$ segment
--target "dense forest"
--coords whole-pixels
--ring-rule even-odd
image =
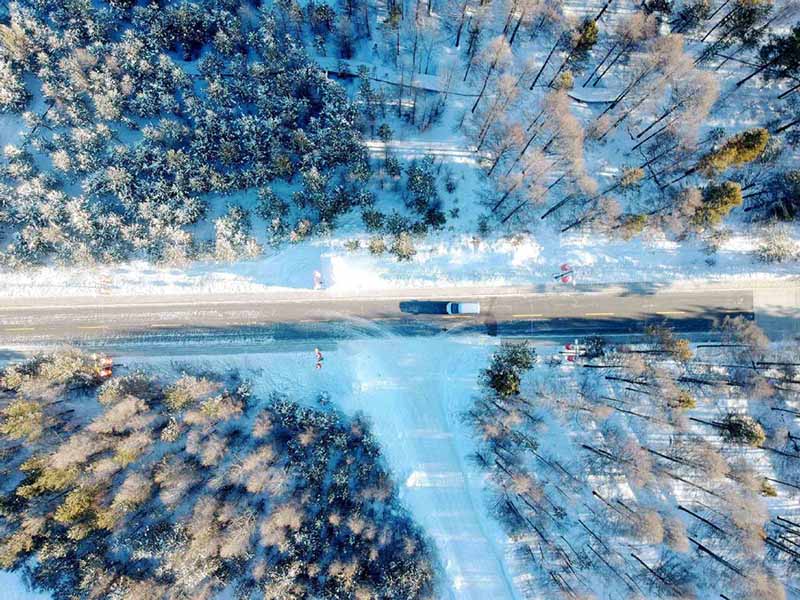
[[[796,258],[796,236],[791,224],[800,212],[800,177],[797,170],[800,34],[796,4],[782,0],[656,0],[634,3],[618,0],[576,7],[558,0],[343,0],[333,3],[244,0],[110,0],[17,0],[0,9],[0,114],[12,115],[20,130],[0,160],[0,258],[7,269],[41,263],[86,264],[141,258],[177,265],[195,259],[235,260],[259,255],[265,248],[327,234],[352,212],[350,233],[373,236],[349,247],[410,260],[416,240],[458,218],[460,210],[484,215],[468,233],[480,236],[546,227],[563,232],[588,231],[625,240],[638,236],[701,241],[713,252],[737,228],[764,236],[758,258],[769,263]],[[458,164],[442,156],[410,159],[392,149],[407,142],[429,147],[426,136],[432,132],[473,157]],[[480,185],[470,183],[463,170],[478,170]]]
[[[600,589],[603,597],[779,599],[798,596],[800,522],[797,517],[800,393],[797,349],[772,346],[756,325],[739,317],[722,322],[717,342],[694,345],[659,326],[650,327],[644,344],[610,346],[602,338],[590,338],[564,351],[573,361],[564,363],[562,354],[539,358],[529,345],[506,345],[496,352],[481,377],[483,391],[466,416],[479,443],[473,459],[488,473],[493,512],[509,532],[524,570],[534,576],[529,582],[533,595],[549,589],[553,597],[582,598]]]
[[[350,598],[359,600],[433,598],[437,581],[432,547],[400,503],[368,423],[361,416],[347,417],[331,409],[302,406],[277,394],[263,401],[251,395],[247,384],[234,375],[187,374],[168,382],[139,371],[108,378],[104,358],[70,349],[8,365],[0,376],[0,466],[3,478],[0,500],[0,567],[22,571],[34,589],[50,592],[55,600],[82,598],[131,599],[197,599],[213,597],[223,590],[237,599]]]
[[[177,265],[199,257],[227,261],[257,256],[263,249],[259,239],[276,245],[330,232],[340,217],[358,208],[368,229],[391,235],[378,251],[391,250],[399,259],[413,256],[409,236],[443,224],[430,166],[423,162],[409,166],[406,195],[413,218],[371,210],[376,198],[369,188],[370,165],[361,134],[362,114],[356,103],[305,53],[301,23],[306,17],[296,5],[264,7],[246,2],[91,2],[85,1],[12,2],[0,28],[0,111],[18,113],[25,124],[19,144],[6,146],[0,167],[0,233],[5,242],[0,258],[8,268],[42,263],[89,264],[141,257]],[[335,15],[328,6],[308,8],[309,27],[321,35],[331,32]],[[255,219],[264,224],[266,231],[253,232]],[[381,135],[392,135],[387,124]]]

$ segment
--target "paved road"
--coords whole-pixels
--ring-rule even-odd
[[[186,335],[232,331],[270,332],[287,339],[300,337],[303,332],[340,337],[378,327],[409,335],[424,335],[444,329],[493,335],[570,336],[585,333],[636,333],[649,323],[666,321],[678,331],[690,333],[707,332],[715,322],[727,315],[743,315],[752,319],[754,311],[754,292],[746,289],[658,292],[619,289],[606,293],[538,293],[532,288],[455,288],[451,290],[419,290],[400,293],[390,292],[358,297],[335,296],[326,292],[299,290],[271,296],[248,295],[187,297],[99,297],[0,301],[0,343],[16,343],[142,335],[149,336]],[[468,300],[481,302],[481,316],[453,316],[445,314],[445,303],[451,300]]]

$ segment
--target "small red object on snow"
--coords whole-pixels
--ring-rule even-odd
[[[567,263],[563,263],[560,268],[561,268],[562,271],[571,271],[572,269],[572,267]]]
[[[572,350],[572,348],[573,348],[571,343],[566,343],[565,345],[565,349],[568,350]]]
[[[571,362],[575,362],[575,355],[569,355],[566,357],[567,361]]]

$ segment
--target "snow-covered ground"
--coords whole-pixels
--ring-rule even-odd
[[[333,404],[350,414],[360,410],[368,416],[401,491],[401,498],[436,545],[445,574],[443,599],[500,600],[516,598],[512,575],[507,570],[509,545],[488,512],[481,474],[466,460],[471,448],[469,433],[460,418],[476,392],[478,371],[483,368],[495,342],[486,338],[440,337],[422,339],[386,337],[350,340],[334,344],[318,342],[325,357],[323,370],[314,369],[313,340],[308,341],[308,350],[301,352],[278,348],[264,348],[263,353],[223,356],[196,356],[160,358],[118,357],[126,366],[160,370],[172,377],[176,370],[197,368],[218,371],[238,370],[243,377],[253,381],[255,395],[263,397],[278,390],[299,401],[314,403],[322,391],[328,393]]]
[[[115,360],[132,370],[138,367],[173,377],[182,370],[239,371],[242,377],[252,381],[255,395],[264,398],[277,390],[300,402],[315,403],[322,392],[328,393],[332,404],[349,414],[360,410],[368,416],[406,504],[413,516],[435,543],[444,572],[443,600],[511,600],[519,597],[513,588],[513,575],[507,571],[509,546],[499,526],[489,515],[481,473],[467,461],[473,444],[460,415],[470,406],[472,395],[478,391],[477,378],[497,340],[490,339],[443,336],[422,339],[393,337],[376,329],[374,338],[349,340],[337,343],[309,340],[307,351],[296,351],[296,344],[268,346],[249,354],[201,355],[195,347],[185,356],[116,356]],[[18,577],[0,571],[0,600],[32,600],[41,596],[27,595]],[[313,349],[317,344],[324,353],[324,369],[315,370]]]
[[[327,286],[336,292],[447,285],[516,285],[549,282],[564,262],[575,268],[579,283],[657,282],[699,279],[763,278],[797,273],[797,262],[769,265],[759,262],[753,254],[761,241],[759,228],[745,222],[740,208],[729,217],[730,237],[711,255],[701,240],[689,239],[679,242],[641,237],[628,241],[596,233],[572,231],[562,234],[555,220],[541,220],[537,216],[564,196],[565,191],[556,186],[544,205],[533,210],[523,224],[511,222],[502,226],[489,218],[490,233],[478,236],[480,219],[488,217],[498,194],[478,163],[481,157],[459,123],[472,104],[471,98],[452,96],[441,121],[422,132],[387,112],[385,118],[396,132],[388,150],[404,163],[427,156],[433,157],[440,178],[439,191],[448,220],[444,229],[415,242],[417,253],[411,262],[398,263],[390,254],[372,256],[366,248],[369,238],[356,214],[348,215],[330,235],[267,250],[261,258],[230,263],[203,261],[175,268],[153,265],[140,260],[118,266],[78,267],[47,267],[24,272],[0,272],[0,296],[16,297],[204,293],[268,292],[286,288],[311,288],[315,269],[323,273]],[[603,188],[617,179],[621,165],[642,158],[627,150],[631,144],[616,138],[605,144],[587,147],[587,168]],[[745,88],[708,124],[731,130],[760,124],[763,90]],[[582,102],[619,85],[624,68],[615,69],[601,87],[573,89],[574,113],[588,123],[599,109]],[[252,209],[257,195],[250,189],[231,198],[210,198],[210,219],[221,214],[230,200]],[[390,184],[377,192],[377,208],[387,213],[403,208]],[[18,141],[20,122],[0,115],[0,146]],[[375,138],[365,140],[377,169],[385,153],[384,144]],[[267,223],[253,214],[253,234],[259,242],[265,242]],[[588,15],[604,4],[592,1],[581,6],[569,4],[568,11]],[[616,7],[608,13],[606,29],[628,8]],[[209,222],[195,228],[200,240],[212,237]],[[389,66],[365,62],[374,66],[374,76],[389,77]],[[457,186],[448,194],[441,180],[448,175]],[[541,44],[524,47],[539,54],[547,50]],[[448,42],[440,47],[443,56],[455,52]],[[335,59],[317,57],[329,68],[335,68]],[[360,250],[348,250],[345,244],[359,240]],[[434,75],[418,76],[433,86]],[[795,226],[788,231],[793,239],[800,237]],[[357,82],[344,83],[355,95]]]
[[[32,592],[27,589],[21,577],[17,574],[4,571],[0,571],[0,599],[5,600],[47,600],[48,595]]]
[[[468,459],[477,446],[462,417],[479,391],[478,378],[498,343],[497,338],[442,335],[425,338],[397,337],[371,323],[353,321],[360,331],[369,330],[370,336],[344,340],[264,341],[261,346],[247,346],[216,354],[200,346],[170,346],[169,351],[132,346],[114,357],[127,370],[144,369],[172,379],[182,372],[235,372],[252,383],[254,395],[263,399],[276,390],[302,403],[316,404],[324,392],[332,404],[347,413],[363,412],[369,419],[400,491],[401,498],[436,546],[444,575],[441,600],[516,600],[524,597],[548,598],[529,589],[534,582],[514,552],[514,547],[493,517],[484,476]],[[546,454],[569,465],[578,458],[580,442],[596,434],[596,428],[565,413],[560,420],[547,417],[537,434]],[[576,374],[567,366],[551,368],[544,359],[526,379],[526,386],[544,383],[568,387],[577,385]],[[41,597],[25,594],[20,581],[5,573],[0,579],[0,600]],[[797,496],[781,494],[767,503],[776,514],[797,515]],[[709,402],[691,413],[706,420],[715,419],[730,406],[723,400]],[[763,473],[774,477],[765,450],[746,452]],[[324,353],[323,369],[315,369],[314,345]],[[560,350],[547,345],[536,348],[543,359]],[[677,503],[687,500],[687,490],[672,490]],[[654,444],[667,443],[657,431],[651,440]],[[703,426],[693,423],[692,428],[699,433]]]
[[[577,283],[671,283],[682,280],[723,281],[759,280],[796,275],[797,264],[763,265],[751,255],[758,241],[744,236],[733,237],[711,258],[700,245],[639,241],[624,242],[586,235],[557,236],[551,233],[541,232],[486,240],[477,240],[468,235],[450,236],[443,234],[418,245],[418,253],[412,262],[399,263],[389,256],[374,256],[364,249],[352,251],[343,246],[347,238],[314,240],[286,247],[257,259],[232,263],[201,262],[182,268],[158,266],[141,261],[115,266],[84,268],[48,267],[30,271],[0,273],[0,297],[28,297],[229,293],[263,293],[312,288],[314,270],[321,271],[327,290],[344,294],[370,290],[447,286],[490,285],[522,285],[551,283],[564,262],[574,267]],[[712,269],[706,261],[712,258],[716,261]]]
[[[798,263],[766,264],[758,261],[754,253],[761,242],[759,229],[740,224],[741,214],[732,215],[731,234],[713,254],[700,239],[688,239],[680,242],[643,236],[628,241],[597,233],[573,231],[561,234],[556,223],[533,216],[516,234],[494,224],[487,235],[478,235],[480,220],[488,215],[495,198],[491,182],[484,176],[470,142],[454,123],[469,106],[469,99],[453,98],[443,121],[423,133],[389,118],[398,131],[396,140],[390,142],[390,152],[403,161],[432,156],[442,177],[449,173],[456,185],[454,193],[446,193],[440,180],[440,195],[449,220],[443,229],[415,242],[417,253],[411,262],[399,262],[389,254],[374,256],[366,249],[369,239],[357,214],[348,215],[331,234],[272,249],[268,247],[260,258],[229,263],[201,261],[178,267],[160,266],[142,261],[92,267],[45,267],[26,271],[0,272],[0,297],[180,294],[258,292],[312,288],[315,269],[323,273],[327,288],[342,294],[368,290],[455,285],[520,285],[552,282],[561,264],[568,263],[575,269],[578,283],[615,283],[628,282],[669,283],[681,280],[763,279],[796,274]],[[619,149],[608,145],[596,158],[591,170],[610,182],[618,172],[609,162]],[[388,214],[400,204],[388,188],[378,194],[376,207]],[[253,234],[259,242],[265,242],[267,223],[253,214]],[[378,164],[382,159],[385,147],[381,141],[367,140],[367,146]],[[256,193],[241,193],[233,199],[249,209],[254,205]],[[0,118],[0,138],[4,143],[14,138],[9,123]],[[211,215],[222,214],[227,198],[211,199]],[[212,236],[207,223],[196,232],[201,239]],[[357,239],[359,250],[347,249]],[[797,238],[796,228],[790,228],[790,235]]]

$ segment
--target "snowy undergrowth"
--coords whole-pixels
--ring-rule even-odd
[[[51,267],[36,270],[1,274],[0,297],[92,296],[273,292],[312,288],[314,270],[322,273],[326,287],[335,293],[347,294],[359,291],[452,285],[523,285],[552,283],[562,264],[567,263],[575,269],[577,283],[610,283],[633,282],[670,283],[683,280],[716,281],[744,281],[796,275],[796,264],[764,265],[753,258],[759,242],[743,235],[730,238],[715,255],[709,255],[701,244],[635,241],[626,242],[588,235],[561,236],[544,231],[540,233],[481,240],[469,235],[438,235],[419,245],[413,261],[400,263],[393,258],[372,255],[366,250],[351,251],[344,246],[352,237],[310,241],[290,246],[258,259],[232,263],[202,262],[183,267],[158,266],[142,261],[118,265],[78,269]]]
[[[485,394],[469,409],[477,443],[477,459],[491,474],[492,512],[506,527],[518,549],[519,570],[527,573],[519,582],[530,597],[566,597],[587,592],[598,598],[651,597],[674,598],[795,598],[798,593],[795,564],[800,498],[797,493],[794,423],[797,408],[796,359],[791,347],[771,345],[748,322],[733,320],[723,327],[723,345],[692,346],[660,330],[657,344],[599,349],[594,345],[584,346],[593,357],[570,363],[547,349],[526,376],[515,367],[512,356],[487,362]]]

